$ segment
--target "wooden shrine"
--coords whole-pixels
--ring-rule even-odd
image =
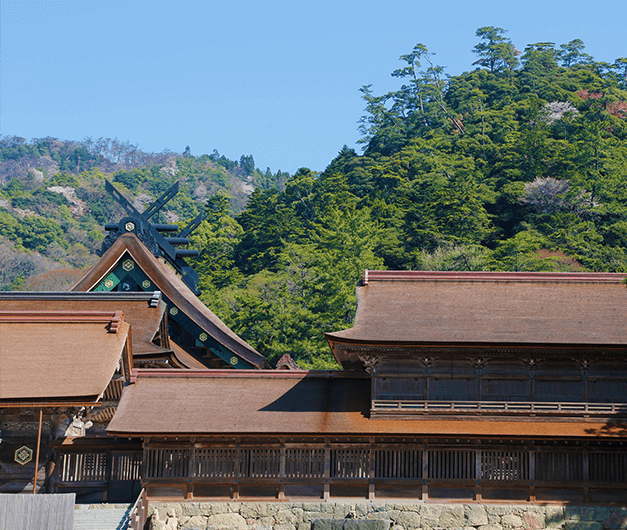
[[[143,443],[143,483],[149,498],[238,499],[380,499],[402,498],[443,501],[617,504],[627,503],[627,332],[622,319],[627,310],[627,289],[620,274],[476,273],[366,271],[357,288],[358,306],[354,328],[326,335],[343,372],[135,370],[107,432],[116,436],[142,437]]]
[[[178,183],[140,214],[110,183],[106,187],[128,214],[120,222],[105,226],[109,233],[103,244],[101,259],[78,283],[71,292],[0,292],[0,492],[23,492],[32,487],[33,492],[75,492],[79,501],[129,502],[139,494],[142,459],[141,439],[108,437],[106,431],[133,368],[193,370],[219,367],[256,369],[267,366],[264,358],[220,321],[197,297],[197,275],[184,259],[197,252],[180,248],[188,243],[187,236],[202,221],[200,216],[181,231],[176,225],[152,224],[151,219],[178,191]],[[38,443],[40,449],[36,458],[30,454]],[[116,355],[113,368],[106,363]]]
[[[121,311],[83,310],[2,310],[0,316],[0,492],[43,492],[53,490],[55,459],[51,458],[53,441],[58,438],[81,437],[93,424],[89,417],[95,418],[100,414],[111,417],[114,413],[106,414],[114,401],[117,405],[124,383],[129,380],[132,368],[132,346],[130,338],[130,327]],[[75,454],[72,458],[74,467],[81,466],[86,470],[93,468],[92,458]],[[116,454],[118,468],[126,466],[127,453]],[[126,481],[128,477],[119,473],[110,478]],[[106,422],[102,425],[101,436],[105,435]]]
[[[188,236],[203,218],[198,217],[182,230],[175,225],[151,223],[151,218],[178,192],[178,182],[141,213],[107,181],[107,189],[129,215],[117,223],[105,225],[108,232],[101,250],[101,258],[72,289],[73,291],[140,292],[160,291],[166,304],[169,341],[169,347],[180,356],[193,359],[196,366],[200,365],[209,368],[230,368],[245,369],[268,368],[265,358],[232,331],[197,298],[197,274],[183,258],[196,255],[198,251],[180,248],[189,242]]]

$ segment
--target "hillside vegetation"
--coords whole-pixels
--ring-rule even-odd
[[[598,62],[586,54],[579,39],[559,46],[549,42],[531,44],[519,51],[500,28],[479,28],[474,70],[449,77],[422,43],[400,58],[400,67],[391,73],[398,81],[398,90],[378,95],[370,85],[361,89],[366,111],[359,125],[363,153],[344,147],[321,174],[302,167],[293,177],[256,171],[251,182],[255,188],[242,211],[233,178],[242,178],[242,160],[235,170],[220,166],[218,155],[185,155],[110,174],[122,192],[138,199],[138,192],[154,195],[180,177],[188,190],[170,210],[182,221],[193,217],[204,200],[208,218],[194,233],[192,247],[202,250],[194,265],[201,276],[202,300],[272,362],[288,352],[303,366],[321,368],[333,365],[322,333],[351,326],[355,308],[354,286],[364,268],[377,269],[599,271],[627,272],[627,59],[621,57],[613,63]],[[93,158],[70,156],[57,162],[62,173],[44,177],[43,184],[23,178],[6,179],[1,192],[6,210],[0,209],[0,232],[11,249],[35,249],[46,259],[63,259],[75,267],[87,262],[103,234],[97,226],[116,217],[102,191],[102,153],[82,146]],[[72,203],[49,186],[72,186],[89,211],[84,221],[72,212]],[[63,160],[75,165],[62,168]]]

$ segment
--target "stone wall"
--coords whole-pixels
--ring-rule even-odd
[[[215,529],[244,530],[312,530],[313,522],[319,520],[389,520],[390,530],[543,530],[627,530],[627,507],[599,507],[514,505],[378,503],[337,503],[251,502],[199,502],[163,503],[151,502],[149,508],[151,530],[211,530]]]

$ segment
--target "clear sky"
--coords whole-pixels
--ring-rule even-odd
[[[300,166],[322,171],[344,145],[356,147],[358,121],[364,107],[358,88],[371,83],[376,95],[399,87],[399,82],[389,74],[401,65],[397,58],[421,42],[436,54],[433,61],[453,76],[473,68],[476,28],[494,25],[508,30],[508,36],[521,51],[527,44],[550,40],[558,46],[579,37],[595,60],[611,62],[627,55],[627,0],[524,0],[517,2],[482,0],[292,1],[92,0],[0,0],[0,133],[31,138],[50,136],[71,140],[106,137],[137,144],[142,151],[183,150],[188,144],[194,156],[217,150],[232,160],[252,153],[258,168],[295,172]]]

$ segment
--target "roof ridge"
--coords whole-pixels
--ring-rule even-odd
[[[0,310],[0,323],[97,323],[102,322],[111,324],[110,328],[110,332],[115,333],[119,330],[121,324],[124,320],[124,315],[123,311],[60,311],[38,310]]]
[[[224,369],[139,369],[133,368],[130,382],[133,383],[139,378],[143,379],[150,378],[240,378],[248,379],[255,378],[282,379],[321,378],[364,378],[367,374],[360,372],[354,372],[335,370],[321,371],[323,370],[264,370],[254,369],[250,370],[242,369],[238,370]]]
[[[627,274],[621,273],[589,272],[531,272],[509,271],[414,271],[392,270],[365,270],[362,279],[362,286],[374,281],[462,281],[467,282],[471,281],[482,282],[545,282],[560,283],[564,282],[577,283],[621,283],[627,278]]]

